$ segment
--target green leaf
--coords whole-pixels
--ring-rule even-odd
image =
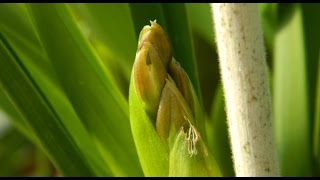
[[[301,6],[303,22],[304,34],[305,40],[306,64],[307,80],[309,107],[314,107],[316,102],[316,91],[317,73],[319,70],[318,65],[319,57],[320,37],[320,24],[315,22],[319,21],[320,16],[319,11],[320,5],[315,3],[302,3]],[[309,108],[310,119],[313,125],[314,120],[315,110],[314,108]]]
[[[22,133],[30,139],[31,139],[34,141],[36,141],[35,135],[34,134],[27,124],[27,122],[21,114],[14,105],[12,101],[10,99],[6,94],[3,88],[0,88],[0,113],[6,114],[4,115],[7,116],[9,121]]]
[[[11,48],[8,43],[0,33],[0,36],[0,80],[1,86],[22,115],[29,120],[27,124],[31,130],[33,130],[39,141],[39,145],[47,154],[60,171],[66,175],[73,176],[82,176],[97,175],[93,167],[84,156],[82,151],[75,144],[74,140],[70,135],[63,125],[56,111],[52,107],[37,84],[34,81],[21,62],[20,58],[17,55]],[[57,146],[59,144],[62,146]]]
[[[227,120],[226,116],[225,105],[223,94],[223,91],[221,83],[219,83],[214,96],[211,113],[209,118],[206,122],[206,129],[208,140],[208,146],[216,160],[220,168],[223,175],[226,176],[235,176],[235,173],[233,167],[231,148],[228,132]]]
[[[190,143],[194,142],[188,142],[192,140],[185,140],[194,136],[187,133],[194,130],[192,129],[186,130],[182,129],[178,135],[177,134],[176,140],[172,149],[170,153],[170,167],[169,176],[221,176],[220,170],[215,160],[207,149],[201,137],[196,137],[199,138],[194,146],[196,149],[197,153],[193,155],[192,153],[190,156]],[[196,131],[192,133],[197,133]]]
[[[157,20],[155,21],[163,28],[165,32],[168,32],[167,29],[166,23],[163,12],[162,7],[160,3],[140,3],[142,4],[136,3],[130,3],[129,6],[131,13],[133,23],[135,31],[136,39],[137,41],[142,28],[151,21]]]
[[[274,43],[274,37],[277,31],[277,22],[277,10],[278,4],[276,3],[262,3],[258,5],[261,17],[261,23],[263,31],[264,37],[265,42],[267,51],[269,51],[271,52],[267,54],[273,55],[273,48],[272,50]]]
[[[8,40],[17,54],[21,57],[21,61],[32,77],[37,85],[43,90],[44,94],[52,104],[59,115],[63,120],[65,126],[75,139],[80,148],[85,149],[86,155],[93,158],[94,163],[98,163],[93,166],[101,172],[101,175],[108,175],[101,167],[105,166],[100,155],[98,155],[96,148],[92,143],[87,133],[78,118],[66,97],[61,91],[58,85],[51,66],[47,57],[42,50],[42,48],[37,40],[35,31],[34,33],[32,27],[28,19],[20,20],[18,18],[17,22],[25,22],[23,23],[17,23],[11,26],[5,26],[9,23],[3,21],[5,27],[11,27],[8,29],[27,29],[30,31],[18,31],[16,35],[10,31],[4,31],[8,37]],[[10,115],[16,126],[20,129],[20,125],[23,125],[25,120],[19,117],[17,113],[7,108]],[[11,11],[7,12],[15,15],[20,13],[24,14],[23,18],[29,17],[28,16],[26,9],[20,9],[20,11],[15,12],[13,7],[17,8],[17,5],[11,7]],[[30,36],[30,32],[34,37],[27,40],[23,38]],[[32,135],[32,131],[28,130],[25,134]],[[38,144],[37,139],[33,138],[33,141]],[[93,157],[92,154],[96,154]],[[21,7],[25,8],[24,5]]]
[[[137,41],[137,37],[135,33],[134,26],[131,17],[130,9],[128,4],[124,3],[93,4],[92,3],[84,4],[70,4],[70,9],[75,13],[78,23],[80,23],[85,30],[89,31],[89,38],[99,38],[106,47],[119,59],[123,60],[130,67],[129,72],[129,76],[131,72],[131,67],[134,61]]]
[[[31,176],[42,176],[40,177],[46,176],[50,176],[54,172],[50,161],[46,155],[40,149],[36,149],[34,146],[34,155],[35,153],[34,162],[34,168],[31,173],[32,173]]]
[[[306,53],[306,58],[307,62],[306,66],[307,72],[308,93],[309,107],[316,107],[314,108],[309,108],[309,111],[311,123],[314,126],[313,131],[314,129],[313,135],[317,134],[317,129],[319,125],[317,125],[319,116],[317,116],[318,110],[320,106],[317,103],[317,97],[319,97],[317,90],[317,71],[319,75],[319,58],[320,36],[319,32],[320,30],[320,26],[318,23],[314,23],[320,18],[320,16],[318,12],[320,7],[319,4],[312,3],[301,4],[304,30],[305,41]],[[320,165],[319,156],[316,156],[314,167],[313,166],[314,171],[313,175],[318,176],[320,175]],[[314,142],[318,141],[319,132],[318,136],[314,136],[313,141]],[[316,148],[317,144],[314,144],[314,149]],[[319,79],[318,82],[319,85]]]
[[[315,162],[315,175],[320,175],[320,50],[319,52],[318,71],[318,75],[317,80],[318,78],[317,84],[316,97],[315,114],[315,118],[313,140],[314,145],[313,146],[313,154]]]
[[[197,69],[197,65],[196,60],[191,28],[189,17],[187,13],[186,5],[182,3],[172,3],[168,4],[162,4],[162,7],[166,23],[167,31],[170,40],[173,48],[173,56],[176,60],[180,62],[181,66],[185,69],[191,81],[195,88],[198,97],[201,98],[200,90],[199,77]],[[201,105],[203,100],[199,99],[201,103]]]
[[[25,168],[26,164],[26,159],[29,160],[25,156],[32,145],[31,145],[30,141],[27,140],[24,135],[18,132],[14,127],[10,126],[5,132],[5,134],[1,133],[0,138],[0,162],[1,160],[0,169],[0,176],[13,176],[17,175],[17,173]]]
[[[134,59],[136,47],[136,42],[137,42],[135,33],[128,4],[70,4],[70,8],[75,16],[81,30],[101,59],[106,68],[106,72],[110,74],[111,79],[118,87],[121,91],[124,97],[128,99],[129,84],[131,69]]]
[[[54,74],[53,70],[46,55],[42,49],[42,48],[36,34],[33,29],[30,21],[28,17],[28,14],[26,9],[25,4],[0,4],[0,31],[6,38],[15,50],[16,52],[20,54],[22,53],[29,57],[30,57],[27,64],[32,64],[32,66],[36,66],[39,71],[40,71],[51,79],[51,81],[55,81]]]
[[[141,172],[133,141],[130,129],[129,123],[128,104],[117,88],[110,79],[103,64],[84,37],[71,14],[68,6],[64,4],[42,5],[31,4],[29,7],[35,25],[42,43],[57,74],[59,80],[75,111],[91,135],[106,162],[114,175],[118,176],[129,175],[141,175]],[[50,36],[51,32],[55,32],[55,36]]]
[[[50,81],[54,81],[52,68],[50,66],[48,60],[41,50],[41,47],[36,35],[31,26],[26,9],[24,4],[0,4],[0,31],[6,38],[11,45],[15,52],[21,56],[25,56],[29,58],[22,58],[21,61],[29,67],[35,68],[39,70],[44,75],[50,77]],[[1,88],[0,93],[0,105],[9,116],[14,124],[22,133],[35,141],[37,139],[34,136],[32,131],[27,127],[26,122],[24,118],[16,109],[12,104]]]
[[[214,26],[212,17],[211,8],[209,3],[187,3],[185,4],[187,12],[189,18],[194,46],[195,53],[199,76],[199,83],[202,97],[199,98],[203,100],[203,107],[206,112],[209,113],[211,109],[211,106],[214,95],[214,91],[218,84],[220,80],[219,67],[218,58],[216,50],[215,41]]]
[[[199,33],[205,40],[209,41],[210,44],[215,46],[215,44],[213,40],[212,39],[214,35],[215,37],[214,30],[214,26],[210,4],[208,3],[186,3],[185,6],[187,11],[188,19],[190,23],[190,27],[192,31],[195,31]]]
[[[14,40],[22,42],[29,43],[29,47],[27,46],[23,46],[26,48],[30,48],[29,50],[35,47],[39,47],[41,45],[40,44],[37,40],[36,34],[34,33],[28,18],[27,13],[25,6],[25,4],[1,4],[0,7],[0,28],[2,32],[3,33],[7,31],[10,32],[8,37],[6,38],[16,37],[18,37]]]
[[[152,123],[153,120],[151,120],[144,109],[135,89],[133,81],[133,75],[131,79],[129,94],[130,119],[130,121],[133,135],[137,150],[140,162],[145,176],[168,176],[169,164],[169,155],[164,146],[161,142],[159,137]]]
[[[66,97],[61,91],[59,86],[57,86],[55,77],[51,66],[49,63],[48,59],[41,50],[42,48],[39,44],[36,46],[37,39],[33,38],[27,41],[26,40],[18,41],[29,35],[24,32],[19,30],[17,34],[12,35],[12,32],[5,31],[10,43],[12,42],[12,46],[16,53],[21,57],[21,61],[32,77],[37,85],[43,90],[44,94],[48,99],[61,118],[63,123],[75,139],[75,140],[81,149],[85,150],[86,155],[94,160],[92,161],[97,164],[92,165],[101,172],[101,175],[108,175],[102,168],[105,164],[102,160],[101,156],[97,152],[96,148],[93,144],[87,133],[82,125]],[[6,111],[10,116],[16,126],[23,132],[28,136],[33,135],[33,131],[29,129],[24,128],[25,121],[30,121],[30,119],[25,120],[23,117],[20,117],[19,113],[15,111],[15,108],[10,108],[10,103],[5,99],[8,103],[4,107]],[[15,27],[27,28],[32,29],[31,24],[22,24],[15,24],[14,28]],[[29,46],[34,47],[32,46],[38,47],[34,51],[30,51]],[[39,144],[38,139],[29,137],[37,144]],[[27,16],[27,12],[22,11],[17,11]],[[36,34],[32,30],[31,33]]]
[[[280,163],[281,176],[311,176],[311,157],[310,124],[308,107],[307,84],[306,60],[301,8],[300,5],[291,5],[293,8],[287,8],[287,5],[279,6],[278,11],[283,13],[283,16],[278,16],[282,18],[286,18],[275,36],[274,57],[274,90],[274,119],[276,134],[276,142],[278,150],[278,155]],[[285,14],[284,10],[291,10]]]

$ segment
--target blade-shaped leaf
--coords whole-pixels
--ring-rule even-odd
[[[9,121],[17,128],[26,136],[34,141],[36,141],[35,135],[34,134],[27,124],[27,122],[21,114],[16,108],[13,103],[10,99],[6,94],[3,88],[0,88],[0,113],[4,114],[4,116],[6,116],[8,121]]]
[[[185,3],[191,27],[195,51],[197,67],[198,67],[199,79],[200,89],[201,91],[204,110],[209,114],[214,94],[213,92],[217,86],[219,82],[219,67],[218,58],[214,41],[214,36],[215,36],[213,28],[214,27],[211,12],[211,6],[207,3]]]
[[[144,109],[140,100],[137,95],[134,85],[133,80],[133,76],[132,76],[130,85],[129,96],[130,117],[130,121],[133,135],[139,157],[140,162],[145,176],[168,176],[169,164],[169,155],[164,146],[161,142],[159,137],[153,125],[151,120]]]
[[[276,134],[276,141],[279,155],[281,176],[309,176],[311,173],[311,157],[310,124],[308,109],[306,65],[301,9],[300,5],[290,5],[295,7],[286,9],[287,10],[291,10],[285,14],[286,18],[275,36],[274,57],[274,64],[275,68],[274,73],[274,94],[274,118]],[[279,12],[283,12],[286,10],[281,8],[287,8],[287,5],[283,5],[278,8]]]
[[[131,67],[133,63],[135,56],[137,37],[135,33],[134,26],[131,17],[130,9],[128,4],[124,3],[92,4],[80,4],[70,4],[71,9],[75,12],[81,24],[87,28],[89,32],[90,36],[94,36],[100,39],[105,46],[109,48],[110,51],[120,59],[125,61],[126,64],[130,67],[129,72],[129,76],[131,72]]]
[[[53,162],[59,169],[62,172],[66,175],[75,176],[81,176],[96,175],[96,172],[92,168],[83,154],[75,144],[74,139],[71,138],[69,133],[62,124],[61,120],[54,109],[30,75],[22,64],[20,59],[11,48],[8,43],[0,33],[0,65],[1,69],[0,74],[0,78],[1,86],[14,104],[24,117],[29,120],[27,124],[34,132],[39,139],[39,145],[48,155]],[[60,144],[63,146],[56,146]]]
[[[170,153],[170,167],[169,176],[222,176],[221,172],[215,160],[207,149],[203,142],[200,136],[195,146],[197,150],[196,154],[190,156],[189,151],[190,146],[188,140],[186,140],[188,135],[188,131],[184,132],[182,129],[177,136],[173,147]]]
[[[59,115],[63,120],[63,124],[74,138],[77,144],[84,152],[93,164],[92,166],[99,171],[99,175],[106,175],[111,174],[102,168],[106,166],[98,152],[78,118],[70,104],[58,85],[51,66],[46,55],[43,53],[42,48],[35,37],[28,39],[24,38],[30,36],[30,33],[34,34],[31,24],[26,17],[28,17],[27,11],[24,9],[24,5],[20,8],[16,7],[19,5],[11,5],[7,13],[14,15],[19,14],[18,15],[22,14],[23,20],[17,19],[16,23],[11,26],[8,25],[8,22],[2,21],[3,29],[8,40],[12,45],[12,47],[21,58],[22,63],[28,71],[35,82],[41,89]],[[34,132],[29,129],[25,130],[20,127],[26,124],[24,118],[19,116],[19,113],[15,111],[15,108],[10,108],[10,102],[8,103],[4,107],[6,111],[10,116],[16,126],[29,137]],[[37,138],[30,138],[38,145]],[[28,29],[28,31],[21,31],[24,29]],[[6,31],[5,27],[10,29]],[[30,119],[26,120],[30,122]]]
[[[313,138],[314,140],[313,149],[314,147],[313,152],[315,164],[314,170],[315,168],[315,175],[320,175],[320,50],[319,52],[318,71],[316,96],[315,115],[314,131]]]
[[[197,67],[193,41],[192,34],[189,17],[187,13],[186,5],[181,3],[177,4],[176,2],[171,4],[162,4],[162,7],[166,23],[167,31],[172,44],[173,50],[173,55],[177,61],[179,61],[187,73],[191,81],[194,86],[198,96],[201,104],[202,102],[200,91],[199,78]]]
[[[31,25],[25,5],[26,4],[0,4],[0,31],[6,38],[13,47],[15,51],[19,53],[23,52],[25,54],[30,57],[28,64],[32,64],[49,77],[51,81],[55,81],[54,74],[48,59],[42,50],[42,48],[36,34],[33,29]]]
[[[268,54],[273,57],[273,53],[274,37],[277,30],[278,29],[274,27],[277,27],[277,8],[278,4],[276,3],[262,3],[258,5],[260,13],[262,23],[261,24],[263,29],[264,37],[266,48],[267,54]],[[273,62],[267,61],[268,63],[272,63]],[[267,60],[269,60],[269,57],[267,57]]]
[[[30,23],[28,19],[26,10],[24,4],[1,4],[0,7],[0,28],[3,34],[6,30],[10,32],[8,38],[7,36],[8,39],[13,38],[17,41],[29,43],[28,46],[23,46],[26,48],[31,48],[28,50],[30,50],[35,47],[39,47],[40,45],[37,39],[36,35],[33,31],[30,25]],[[21,35],[24,34],[23,36]]]
[[[165,18],[163,13],[161,4],[159,3],[140,3],[142,4],[135,3],[130,3],[129,6],[135,31],[136,39],[137,41],[139,36],[141,29],[151,21],[157,20],[156,21],[157,23],[161,25],[165,32],[168,32],[167,29]]]
[[[29,7],[37,30],[44,47],[51,61],[64,90],[66,93],[79,117],[92,136],[94,140],[112,171],[116,175],[140,175],[141,172],[136,153],[129,125],[128,105],[124,98],[105,72],[106,71],[101,61],[94,52],[82,34],[74,20],[67,5],[63,4],[40,5],[32,4]],[[49,35],[54,31],[54,36]],[[122,166],[126,163],[126,167]]]
[[[216,90],[212,106],[211,114],[209,118],[206,122],[206,130],[208,138],[208,142],[209,148],[217,161],[221,170],[222,174],[225,176],[235,176],[235,171],[234,173],[233,166],[231,148],[229,140],[227,123],[224,98],[223,95],[223,90],[220,82]]]
[[[0,162],[1,160],[0,169],[0,176],[13,176],[20,172],[24,168],[25,168],[27,162],[26,159],[29,159],[22,155],[27,152],[31,145],[30,141],[27,140],[24,135],[17,131],[18,130],[11,126],[6,130],[5,134],[0,134]]]
[[[111,78],[119,88],[126,99],[128,99],[129,84],[131,69],[134,58],[136,47],[135,48],[136,38],[131,18],[130,9],[128,8],[128,4],[70,4],[70,8],[77,19],[77,22],[80,26],[80,28],[85,36],[101,59],[106,68],[106,72],[109,73]]]
[[[316,101],[315,100],[316,93],[317,71],[319,71],[318,64],[319,59],[318,58],[318,53],[320,45],[320,24],[315,22],[319,21],[320,16],[319,12],[320,4],[314,3],[302,3],[301,6],[303,22],[305,42],[306,61],[307,83],[308,89],[309,107],[315,106]],[[312,124],[314,119],[315,109],[313,108],[309,108],[309,112]]]

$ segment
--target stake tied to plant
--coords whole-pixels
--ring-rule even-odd
[[[200,113],[199,103],[193,87],[187,74],[177,61],[172,56],[172,49],[168,37],[160,25],[155,21],[151,21],[151,26],[145,26],[140,33],[137,51],[131,77],[129,102],[130,108],[130,118],[132,131],[135,143],[142,168],[146,176],[215,176],[220,175],[220,171],[214,159],[206,147],[205,142],[201,136],[204,132],[198,130],[202,119]]]

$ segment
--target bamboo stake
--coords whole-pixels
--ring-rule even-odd
[[[220,66],[226,104],[229,132],[232,147],[233,159],[236,176],[279,176],[276,160],[276,153],[274,135],[274,131],[272,123],[272,114],[270,93],[265,52],[257,4],[212,4],[212,10],[215,26],[217,44],[220,61]]]

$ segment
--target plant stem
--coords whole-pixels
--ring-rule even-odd
[[[276,159],[274,132],[272,120],[271,102],[265,52],[257,4],[212,4],[216,35],[217,44],[220,61],[220,66],[226,103],[229,132],[232,147],[233,159],[236,176],[278,176],[279,174]]]

